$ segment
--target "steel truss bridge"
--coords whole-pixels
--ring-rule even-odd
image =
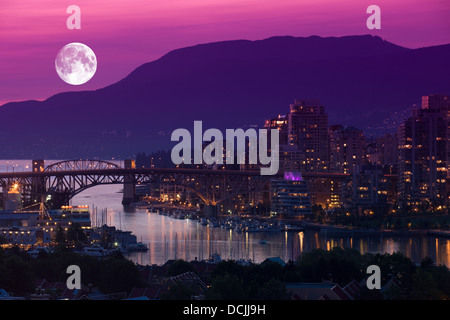
[[[85,190],[93,186],[112,184],[122,184],[124,188],[124,203],[128,203],[134,200],[135,194],[135,186],[155,183],[182,186],[199,197],[206,205],[216,205],[238,195],[249,195],[253,193],[270,192],[270,180],[280,178],[280,176],[261,176],[259,170],[221,170],[174,168],[123,168],[113,162],[93,160],[69,160],[55,163],[44,168],[36,169],[30,172],[18,172],[0,173],[0,184],[4,193],[14,186],[18,186],[27,206],[40,201],[42,197],[53,193],[66,194],[65,202]],[[340,181],[348,182],[352,178],[347,174],[325,173],[303,173],[304,180],[316,179]]]

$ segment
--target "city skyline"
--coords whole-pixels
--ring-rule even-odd
[[[267,37],[288,35],[297,36],[334,36],[370,34],[380,36],[393,43],[409,48],[416,48],[450,43],[449,24],[447,18],[449,7],[444,1],[437,0],[426,4],[419,1],[409,2],[403,1],[394,3],[386,1],[376,2],[382,11],[382,28],[378,30],[368,30],[365,23],[368,16],[366,10],[368,5],[357,1],[343,3],[333,0],[326,0],[319,2],[309,2],[285,1],[281,3],[265,1],[243,3],[239,2],[159,1],[146,4],[134,1],[124,6],[116,2],[98,2],[78,1],[77,5],[81,8],[81,30],[67,30],[65,23],[68,16],[66,9],[69,3],[55,4],[51,1],[35,2],[25,1],[18,5],[13,2],[3,3],[2,30],[0,37],[2,43],[0,83],[4,89],[0,97],[0,103],[33,99],[43,100],[58,92],[98,89],[120,80],[142,64],[159,58],[171,50],[202,43],[239,39],[259,40]],[[89,83],[79,88],[62,83],[56,75],[53,65],[57,52],[66,44],[73,41],[80,41],[92,46],[99,59],[99,71]]]
[[[327,208],[345,207],[356,208],[362,212],[374,214],[377,210],[388,212],[388,205],[394,211],[398,209],[416,211],[424,205],[440,210],[445,209],[449,201],[448,172],[449,159],[450,109],[450,96],[434,94],[422,97],[420,106],[413,109],[411,113],[398,127],[395,133],[388,133],[373,140],[365,136],[364,131],[352,126],[343,126],[338,124],[328,125],[326,107],[318,100],[297,100],[291,105],[287,114],[266,120],[265,127],[280,130],[280,172],[291,171],[305,173],[311,172],[316,173],[325,172],[346,174],[352,177],[352,193],[348,195],[342,192],[341,182],[331,180],[327,187],[329,194],[326,198],[320,197],[323,181],[309,181],[308,188],[314,204]],[[286,203],[293,202],[302,192],[292,192],[290,197],[285,194]],[[389,181],[390,176],[396,176],[396,179]]]
[[[0,12],[0,300],[171,300],[168,315],[277,315],[292,313],[283,305],[275,309],[269,300],[292,300],[293,311],[299,305],[293,300],[446,300],[450,298],[450,26],[448,0],[412,1],[310,0],[173,0],[23,1],[2,0]],[[174,300],[210,300],[207,305],[191,301],[178,305]],[[214,300],[227,300],[227,308],[214,305]]]
[[[102,89],[60,93],[42,101],[27,101],[7,104],[0,108],[4,146],[0,153],[1,158],[10,158],[13,152],[20,158],[129,158],[141,151],[154,151],[168,147],[171,132],[177,128],[183,128],[197,120],[202,120],[206,127],[224,129],[255,125],[260,126],[271,116],[285,112],[284,107],[297,98],[321,100],[327,107],[329,124],[355,125],[373,135],[395,130],[406,110],[419,103],[422,95],[437,93],[447,94],[448,78],[445,71],[450,62],[447,58],[450,46],[443,46],[414,49],[400,47],[377,36],[360,36],[330,37],[274,37],[256,41],[225,41],[178,49],[153,62],[144,64],[124,79]],[[21,118],[21,127],[15,124],[17,118]],[[66,126],[68,120],[76,125]]]
[[[450,102],[450,96],[432,95],[422,97],[422,105],[412,111],[410,116],[399,126],[397,132],[374,139],[366,137],[364,131],[352,126],[328,125],[326,107],[318,100],[296,99],[287,109],[289,113],[266,120],[264,128],[278,130],[280,155],[275,174],[278,178],[284,174],[296,172],[301,173],[292,181],[302,180],[302,173],[310,177],[322,177],[329,180],[326,186],[318,186],[317,181],[311,180],[310,189],[313,204],[332,209],[342,207],[350,197],[363,207],[368,208],[384,203],[383,205],[417,207],[427,202],[442,206],[448,202],[447,174],[448,170],[448,121]],[[252,163],[247,160],[237,165],[226,162],[214,163],[200,162],[190,165],[173,163],[168,168],[189,169],[205,169],[213,171],[218,170],[259,170],[262,163]],[[137,167],[134,160],[125,160],[125,168],[131,169],[136,168],[167,168],[155,166],[142,154],[137,156]],[[339,179],[353,178],[353,194],[344,194]],[[44,160],[33,160],[33,171],[44,172]],[[79,162],[98,167],[97,161],[86,160]],[[70,161],[61,161],[66,167],[58,170],[71,170]],[[132,191],[128,196],[123,196],[131,203],[135,196]],[[174,199],[174,193],[168,190],[168,195],[161,198]],[[390,187],[387,183],[386,177],[395,177]],[[108,170],[114,164],[107,162],[103,162]],[[328,195],[324,196],[323,187],[328,189]],[[168,154],[159,154],[162,158],[170,156]],[[435,141],[428,146],[426,141]],[[225,152],[221,155],[225,157],[229,153]],[[160,159],[164,164],[168,159]],[[197,184],[194,189],[201,188]]]

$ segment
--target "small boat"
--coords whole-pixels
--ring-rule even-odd
[[[140,252],[147,251],[149,250],[146,244],[141,243],[143,242],[138,242],[140,243],[131,244],[127,246],[127,250],[131,252],[134,251],[138,251]]]
[[[304,229],[302,227],[293,225],[286,224],[284,227],[284,230],[287,231],[303,231]]]
[[[261,244],[267,244],[267,241],[263,240],[259,240],[258,243]]]
[[[245,260],[247,259],[239,259],[235,262],[238,264],[242,266],[248,266],[252,265],[253,261],[249,259]]]
[[[51,248],[47,247],[36,247],[36,248],[32,250],[28,250],[27,252],[30,256],[34,258],[38,257],[41,252],[46,253],[53,253],[53,250]]]
[[[84,247],[82,253],[89,256],[98,257],[102,257],[111,255],[114,251],[115,250],[109,250],[105,249],[99,245],[97,244],[95,244],[89,247]]]
[[[216,264],[221,262],[222,261],[221,257],[218,253],[214,253],[210,258],[210,259],[205,262],[210,263]]]

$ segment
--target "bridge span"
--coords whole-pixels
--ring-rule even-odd
[[[270,192],[270,180],[280,178],[282,175],[268,176],[260,175],[260,170],[221,170],[177,168],[135,168],[133,160],[126,160],[123,167],[113,162],[93,160],[72,160],[57,162],[45,167],[45,160],[33,160],[31,172],[16,172],[0,173],[0,184],[4,193],[14,186],[18,186],[25,200],[25,206],[41,201],[41,197],[59,197],[59,200],[53,199],[55,206],[67,204],[70,199],[81,192],[91,187],[109,184],[122,184],[124,188],[123,197],[123,204],[129,204],[136,200],[136,185],[161,184],[170,184],[182,187],[198,196],[207,205],[216,205],[234,196],[241,194],[247,194],[266,192]],[[302,173],[303,179],[329,179],[347,181],[352,178],[348,174],[330,173]]]

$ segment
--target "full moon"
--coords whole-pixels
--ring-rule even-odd
[[[55,60],[55,68],[60,78],[67,83],[73,85],[80,85],[85,83],[93,77],[97,68],[97,60],[95,55],[91,48],[81,43],[69,43],[62,48],[58,53]]]

